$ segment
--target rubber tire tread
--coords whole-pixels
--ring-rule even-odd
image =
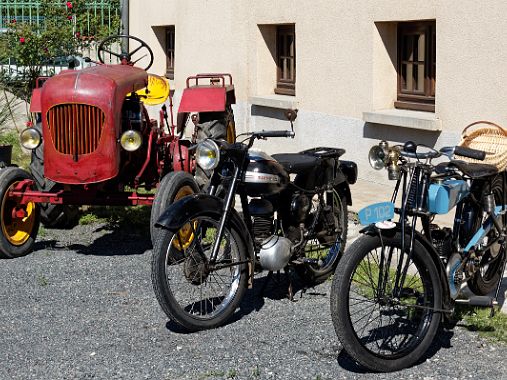
[[[79,207],[74,205],[68,205],[45,203],[39,203],[40,209],[40,216],[42,224],[48,228],[72,228],[77,224],[79,213]],[[44,141],[32,152],[30,167],[30,170],[35,181],[38,190],[46,192],[56,191],[60,186],[60,185],[44,177],[44,156],[43,152],[44,148]],[[37,123],[34,128],[42,135],[42,127],[41,123]]]
[[[191,174],[181,171],[171,172],[163,177],[156,192],[152,206],[150,216],[150,232],[152,244],[154,246],[161,229],[155,226],[155,224],[158,220],[161,214],[173,203],[176,195],[181,188],[185,186],[190,186],[195,193],[199,193],[199,188],[194,178]]]
[[[233,299],[226,309],[217,317],[210,320],[200,320],[194,319],[184,312],[181,309],[175,300],[167,284],[165,277],[165,255],[168,247],[174,234],[170,231],[162,228],[162,232],[158,236],[153,250],[151,278],[154,291],[157,299],[163,311],[171,320],[187,330],[192,332],[215,328],[221,326],[232,316],[242,299],[248,286],[248,266],[243,263],[240,275],[240,279],[237,291]],[[239,261],[246,260],[247,256],[246,252],[247,250],[246,244],[239,230],[229,223],[229,227],[231,227],[231,233],[236,235],[235,239],[239,246]],[[218,221],[211,213],[210,217]]]
[[[381,247],[379,236],[362,235],[351,245],[344,255],[335,273],[331,287],[330,303],[332,320],[337,336],[347,353],[362,366],[370,370],[378,372],[392,372],[406,368],[417,362],[426,352],[432,343],[442,319],[436,311],[433,317],[431,323],[423,340],[413,351],[403,357],[395,359],[385,359],[371,353],[362,346],[352,328],[349,317],[349,308],[348,304],[350,280],[352,273],[366,254],[376,247]],[[442,291],[438,272],[430,255],[418,241],[416,240],[414,254],[420,257],[422,264],[420,270],[424,268],[428,270],[434,292],[435,304],[438,309],[442,307]],[[401,233],[398,232],[394,237],[382,237],[386,246],[397,240],[400,247]]]
[[[0,227],[0,258],[9,259],[25,256],[31,252],[37,236],[40,223],[40,209],[36,203],[35,208],[35,219],[33,228],[27,241],[22,246],[13,246],[3,234],[3,232]],[[33,178],[29,173],[22,169],[17,167],[8,167],[0,170],[0,208],[3,201],[6,191],[11,185],[14,182],[26,179],[31,179]]]

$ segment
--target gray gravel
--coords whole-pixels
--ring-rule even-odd
[[[79,226],[70,231],[49,230],[39,240],[34,253],[25,258],[0,261],[0,345],[2,356],[0,364],[0,379],[219,379],[226,378],[249,379],[336,379],[344,378],[389,379],[393,377],[423,379],[505,378],[507,347],[487,342],[475,334],[458,327],[453,332],[441,332],[439,341],[421,364],[396,374],[365,374],[342,352],[331,323],[329,308],[330,281],[307,292],[294,303],[284,298],[285,285],[269,284],[262,298],[259,285],[266,279],[261,275],[253,291],[249,291],[234,320],[223,328],[186,335],[168,321],[155,300],[150,281],[150,237],[122,230],[107,230],[101,225]]]

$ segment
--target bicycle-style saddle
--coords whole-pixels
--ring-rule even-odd
[[[473,179],[478,178],[486,177],[494,175],[498,173],[497,167],[492,165],[487,164],[475,163],[468,163],[464,161],[458,160],[454,160],[446,163],[441,163],[436,166],[437,173],[444,173],[450,168],[455,167],[463,173]]]

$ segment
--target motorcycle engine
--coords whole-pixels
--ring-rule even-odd
[[[272,203],[265,199],[252,199],[249,204],[249,210],[253,220],[253,232],[256,243],[260,245],[259,260],[262,267],[267,270],[276,271],[283,269],[289,262],[292,252],[293,243],[289,239],[275,234],[274,211]]]

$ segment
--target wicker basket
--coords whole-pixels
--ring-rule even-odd
[[[461,156],[457,156],[457,158],[468,162],[479,163],[484,163],[496,166],[501,171],[507,170],[507,130],[494,123],[487,121],[477,121],[466,126],[462,133],[462,140],[459,145],[465,147],[485,151],[486,153],[486,158],[482,161]],[[468,131],[472,126],[484,125],[470,132]]]

